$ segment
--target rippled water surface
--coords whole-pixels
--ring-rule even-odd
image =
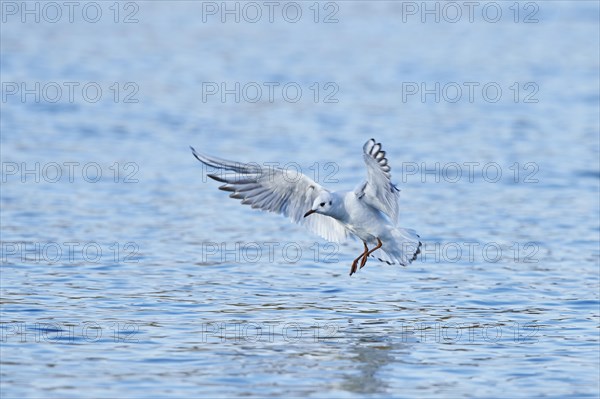
[[[70,23],[67,8],[55,24],[53,10],[41,6],[39,24],[29,15],[22,24],[21,2],[2,2],[1,233],[1,397],[227,397],[250,396],[321,397],[598,397],[599,349],[599,38],[597,2],[518,3],[518,16],[512,2],[496,2],[503,15],[495,24],[477,8],[470,23],[466,7],[455,24],[448,8],[438,23],[420,9],[422,3],[354,2],[297,3],[303,15],[295,24],[276,7],[271,24],[265,6],[257,23],[245,3],[227,3],[241,18],[224,14],[220,3],[141,1],[113,5],[102,1],[100,21],[89,23],[77,9]],[[296,167],[333,190],[353,188],[365,174],[360,147],[372,136],[383,143],[401,191],[401,225],[418,230],[425,246],[420,258],[407,268],[370,263],[351,278],[348,267],[363,247],[357,240],[333,246],[281,217],[252,210],[226,197],[191,155],[188,146],[226,158]]]

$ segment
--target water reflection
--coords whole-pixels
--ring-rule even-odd
[[[405,345],[395,344],[386,336],[379,336],[368,333],[359,333],[360,337],[346,347],[344,352],[344,356],[353,371],[349,373],[344,373],[340,388],[347,391],[360,394],[370,394],[383,393],[389,390],[389,384],[382,378],[380,373],[382,368],[395,362],[396,358],[392,356],[392,352],[397,356],[402,350],[406,351]]]

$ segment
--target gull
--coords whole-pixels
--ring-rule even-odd
[[[303,225],[311,231],[332,242],[342,242],[349,237],[357,237],[363,242],[364,250],[352,263],[350,270],[350,277],[356,272],[359,264],[362,270],[370,256],[391,265],[396,264],[406,266],[416,259],[422,245],[415,231],[398,227],[398,211],[399,190],[391,181],[391,168],[380,143],[371,138],[363,145],[363,157],[367,171],[367,178],[352,191],[329,191],[304,174],[276,167],[262,168],[257,163],[243,163],[226,160],[200,153],[190,146],[193,154],[198,161],[214,169],[216,173],[208,173],[209,177],[224,184],[218,188],[230,193],[230,198],[241,199],[242,203],[261,210],[283,214],[295,222]]]

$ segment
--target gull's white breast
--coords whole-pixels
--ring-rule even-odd
[[[354,192],[348,192],[344,197],[344,205],[347,215],[342,221],[351,232],[361,239],[370,243],[376,241],[376,237],[381,237],[393,227],[390,223],[389,219],[380,211],[366,204],[359,199]]]

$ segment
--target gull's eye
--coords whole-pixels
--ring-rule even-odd
[[[323,202],[319,204],[321,205],[319,206],[323,207],[325,204],[325,202]]]
[[[329,201],[329,205],[331,206],[332,205],[332,201]]]

